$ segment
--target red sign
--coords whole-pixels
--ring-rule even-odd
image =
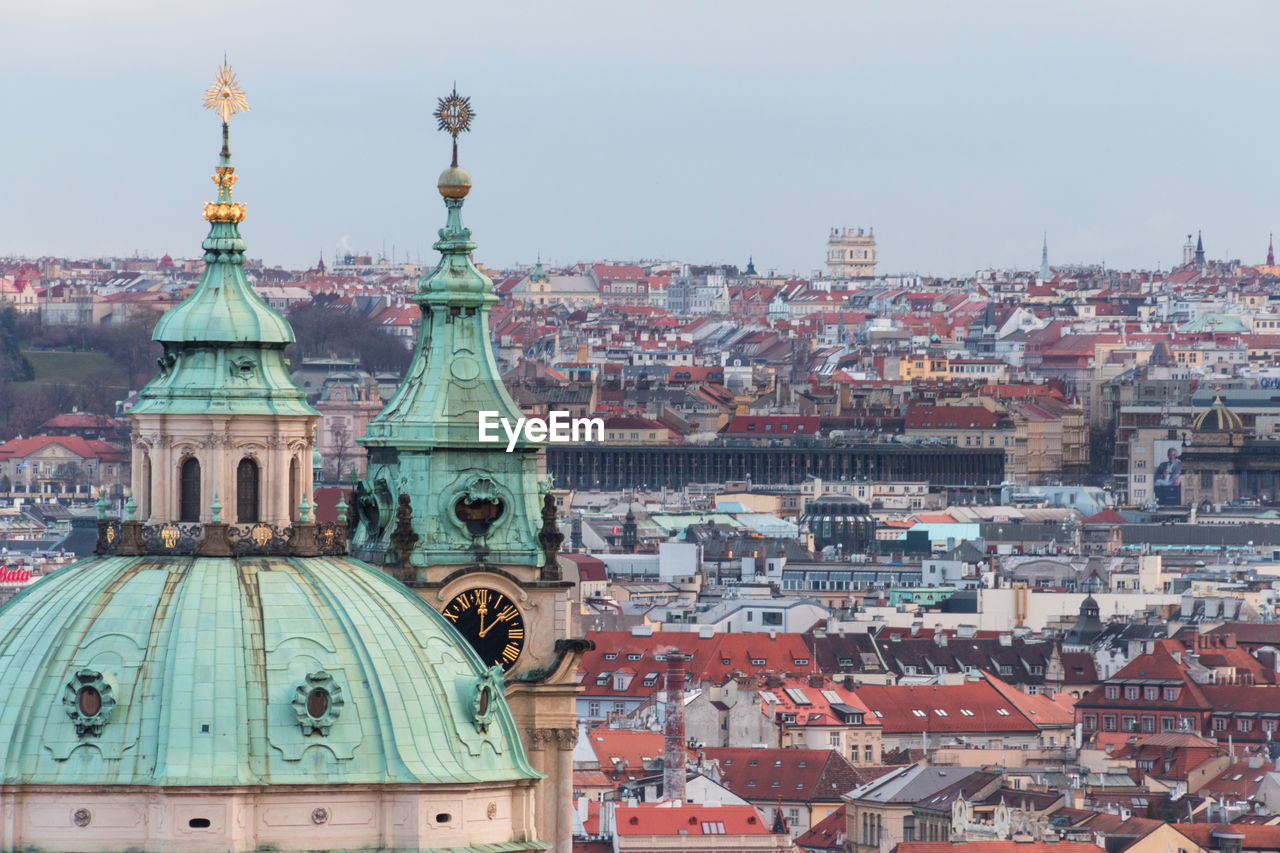
[[[32,578],[29,569],[21,568],[12,569],[6,566],[0,566],[0,583],[27,582]]]

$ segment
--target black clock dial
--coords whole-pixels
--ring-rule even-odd
[[[443,608],[442,613],[474,647],[487,666],[498,665],[505,671],[510,669],[521,655],[525,640],[525,628],[522,615],[514,603],[502,593],[489,588],[479,587],[458,594]]]

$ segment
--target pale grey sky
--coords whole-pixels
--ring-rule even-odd
[[[483,262],[498,266],[532,261],[536,252],[558,263],[605,258],[745,263],[804,274],[821,266],[831,225],[875,226],[883,271],[960,276],[989,266],[1037,266],[1042,229],[1048,231],[1051,262],[1099,262],[1123,268],[1175,264],[1187,232],[1203,228],[1208,254],[1261,262],[1270,230],[1278,230],[1274,48],[1280,5],[1266,2],[728,2],[271,2],[160,0],[70,0],[0,5],[5,122],[0,151],[0,254],[198,254],[219,141],[218,120],[199,103],[226,49],[253,109],[233,120],[232,145],[251,256],[290,266],[310,265],[322,249],[328,262],[344,237],[354,249],[435,259],[430,247],[444,218],[434,178],[449,163],[448,137],[435,131],[430,112],[455,81],[479,115],[459,144],[475,186],[465,212]]]

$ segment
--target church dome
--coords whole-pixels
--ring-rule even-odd
[[[388,576],[358,561],[337,557],[248,559],[103,556],[76,563],[33,585],[0,610],[0,785],[190,787],[325,785],[482,785],[535,779],[502,691],[502,682],[435,610]]]
[[[1193,421],[1193,431],[1200,433],[1211,432],[1243,432],[1244,428],[1241,418],[1224,404],[1220,395],[1215,395],[1213,403],[1210,407],[1196,416]]]

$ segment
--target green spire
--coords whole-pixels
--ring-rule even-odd
[[[162,343],[211,342],[256,342],[286,344],[294,342],[293,333],[284,318],[264,302],[248,284],[243,271],[246,245],[239,232],[239,224],[245,216],[244,204],[232,201],[234,183],[238,180],[231,162],[228,141],[228,125],[223,123],[223,143],[218,166],[212,178],[218,188],[218,199],[205,205],[204,216],[210,223],[210,233],[202,244],[206,266],[203,277],[194,292],[181,304],[166,314],[156,326],[152,339]]]
[[[401,498],[408,497],[414,538],[409,561],[417,567],[472,563],[482,560],[498,564],[542,565],[543,557],[537,536],[540,526],[537,455],[542,446],[520,437],[508,453],[506,437],[496,443],[480,440],[480,412],[486,412],[491,423],[506,419],[513,427],[523,416],[504,386],[490,343],[489,311],[496,298],[491,280],[476,267],[471,256],[475,246],[460,214],[472,181],[456,162],[439,176],[438,187],[446,208],[446,221],[433,247],[442,254],[438,265],[420,280],[413,298],[422,314],[416,350],[406,378],[384,410],[367,425],[365,436],[357,441],[370,452],[368,480],[358,483],[352,511],[361,521],[352,542],[352,554],[377,562],[399,552],[392,547],[393,519],[402,510]],[[448,127],[453,134],[466,127]]]
[[[288,322],[254,291],[244,275],[245,244],[238,229],[246,211],[243,203],[233,201],[233,188],[238,178],[230,158],[227,122],[222,122],[222,147],[213,180],[218,189],[217,200],[204,205],[204,218],[210,222],[210,232],[202,244],[206,267],[197,288],[181,303],[166,313],[156,325],[152,338],[164,346],[159,373],[143,390],[135,413],[180,413],[209,412],[316,415],[290,377],[283,355],[284,347],[295,340]]]
[[[460,213],[471,186],[468,173],[453,166],[440,175],[438,186],[446,207],[446,222],[433,246],[442,256],[437,266],[420,280],[413,299],[422,312],[417,348],[408,375],[384,410],[368,424],[362,443],[365,447],[432,448],[441,445],[493,448],[478,440],[478,412],[493,411],[515,422],[522,414],[505,388],[490,345],[488,318],[491,305],[497,301],[491,280],[475,266],[471,254],[476,247]]]
[[[529,276],[530,282],[547,282],[549,278],[541,262],[539,253],[535,266]]]

